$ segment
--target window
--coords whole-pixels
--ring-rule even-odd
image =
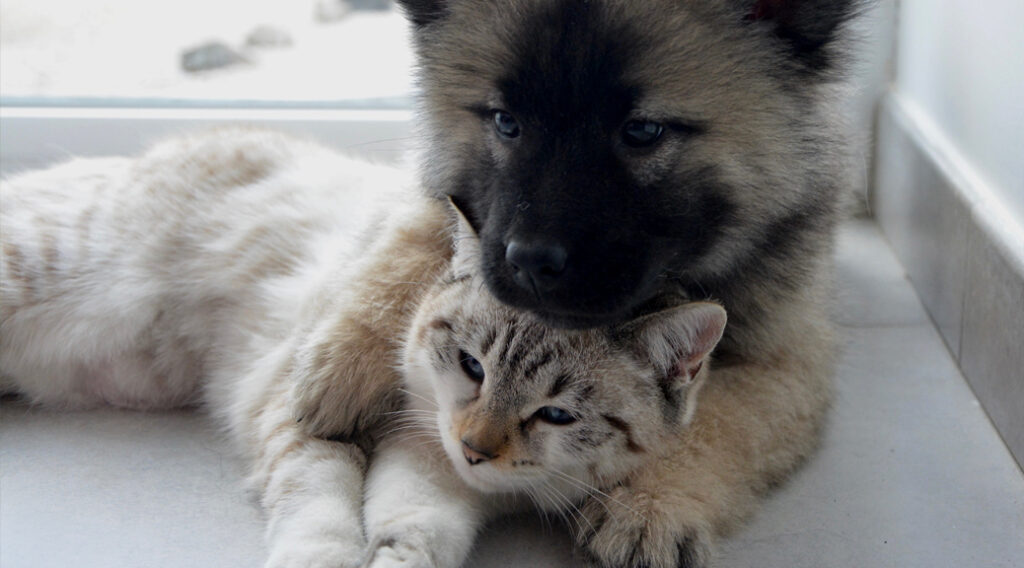
[[[336,146],[384,160],[396,158],[407,146],[412,84],[408,26],[391,2],[384,0],[179,0],[173,3],[132,0],[4,0],[0,9],[0,166],[6,172],[48,163],[68,155],[124,154],[172,132],[226,122],[240,122],[271,126],[310,135]]]

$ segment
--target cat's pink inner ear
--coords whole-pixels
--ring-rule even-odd
[[[711,303],[699,303],[688,306],[686,316],[690,330],[689,336],[690,340],[683,350],[678,365],[679,373],[687,380],[694,378],[700,371],[707,357],[717,345],[723,334],[726,323],[726,313],[722,307]]]
[[[701,360],[695,364],[690,366],[686,370],[687,380],[691,380],[696,377],[702,368],[705,361]]]
[[[710,302],[690,302],[649,314],[624,325],[622,331],[636,342],[633,347],[642,354],[670,379],[688,383],[699,371],[705,359],[721,339],[726,323],[726,312],[720,305]]]

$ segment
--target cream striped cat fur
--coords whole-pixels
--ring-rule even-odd
[[[469,553],[475,533],[488,518],[528,504],[580,520],[580,534],[587,539],[618,501],[608,494],[654,461],[671,459],[709,373],[705,363],[726,325],[722,307],[702,302],[668,308],[612,329],[558,331],[492,300],[476,271],[479,244],[466,223],[456,226],[446,203],[426,199],[401,172],[353,161],[315,145],[268,132],[228,129],[167,141],[140,158],[80,159],[0,184],[0,367],[3,392],[18,393],[37,404],[73,408],[104,404],[138,409],[199,404],[220,419],[251,468],[250,482],[266,512],[270,567],[458,567]],[[314,380],[335,379],[332,395],[360,409],[380,394],[343,389],[343,377],[382,369],[381,388],[394,388],[389,374],[400,372],[405,390],[387,394],[401,409],[380,414],[344,442],[312,438],[293,417],[291,392]],[[601,513],[592,509],[595,499],[609,499]]]

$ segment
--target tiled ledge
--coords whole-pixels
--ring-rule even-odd
[[[1024,357],[1024,229],[989,196],[988,188],[943,136],[912,103],[890,93],[879,109],[876,157],[876,178],[872,201],[875,216],[910,277],[922,301],[971,386],[1019,464],[1024,464]]]

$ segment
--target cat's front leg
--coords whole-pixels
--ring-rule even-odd
[[[243,442],[251,461],[250,485],[258,494],[267,518],[267,540],[269,552],[266,568],[355,568],[360,565],[366,546],[361,514],[367,458],[363,450],[356,445],[314,438],[300,428],[291,417],[286,381],[274,380],[277,375],[270,373],[267,389],[253,388],[247,404],[236,404],[237,413],[232,421],[233,429]],[[247,379],[250,386],[258,386],[262,378],[254,376]]]
[[[476,535],[490,509],[480,494],[464,484],[452,467],[439,444],[416,437],[398,440],[385,440],[375,455],[367,475],[365,515],[369,547],[364,566],[370,568],[457,568],[463,564],[471,549]]]
[[[784,478],[815,447],[821,423],[830,400],[831,364],[827,361],[793,353],[767,364],[748,364],[713,370],[703,395],[694,421],[665,454],[658,456],[618,486],[590,497],[583,508],[584,516],[576,532],[578,546],[593,565],[603,568],[704,568],[710,561],[713,540],[749,514],[761,493]]]
[[[267,537],[269,553],[265,568],[355,568],[359,566],[366,544],[360,521],[359,506],[361,501],[362,477],[365,460],[361,450],[354,445],[309,438],[303,433],[304,440],[286,454],[280,456],[284,463],[274,466],[274,471],[263,480],[265,484],[262,501],[268,516]]]

